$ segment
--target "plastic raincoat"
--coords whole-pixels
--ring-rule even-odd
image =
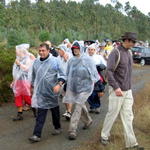
[[[30,90],[31,84],[29,80],[29,71],[32,65],[33,60],[31,60],[28,54],[28,51],[26,50],[26,46],[28,46],[28,44],[26,45],[22,45],[24,44],[16,46],[16,50],[20,53],[24,53],[25,54],[21,56],[17,56],[16,59],[17,60],[20,62],[20,65],[18,65],[15,63],[14,62],[12,74],[13,74],[13,86],[12,86],[15,97],[22,95],[29,96],[31,96],[31,94]]]
[[[84,46],[82,45],[80,45],[81,56],[79,58],[75,56],[72,58],[70,60],[68,64],[67,71],[67,89],[66,94],[63,100],[64,103],[73,103],[84,104],[87,99],[91,94],[95,85],[93,84],[99,80],[99,76],[94,63],[91,58],[84,53]]]
[[[33,65],[32,76],[32,85],[34,88],[32,99],[32,107],[37,108],[49,109],[58,106],[58,94],[55,94],[53,91],[53,87],[57,84],[59,79],[64,79],[65,81],[65,74],[62,68],[59,60],[51,55],[49,55],[49,56],[46,60],[42,61],[38,57],[35,61]]]

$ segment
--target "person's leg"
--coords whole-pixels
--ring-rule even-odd
[[[133,111],[132,113],[133,100],[132,91],[130,90],[126,92],[126,94],[122,108],[120,112],[121,119],[123,124],[124,130],[124,135],[125,139],[126,147],[132,147],[136,145],[138,145],[133,129],[133,124],[132,126],[133,118]]]
[[[100,97],[99,97],[97,92],[95,92],[95,96],[94,100],[95,106],[95,113],[98,114],[100,113],[100,109],[101,105]]]
[[[75,108],[71,118],[69,130],[69,132],[74,132],[75,134],[78,126],[78,125],[81,115],[82,109],[82,105],[80,104],[75,104]]]
[[[98,96],[97,92],[93,91],[89,98],[87,99],[89,100],[87,100],[90,106],[89,112],[91,113],[96,111],[94,110],[100,107],[100,100]]]
[[[41,137],[42,130],[46,119],[48,109],[44,109],[38,108],[37,110],[37,114],[36,123],[34,128],[33,135],[35,135],[39,137]]]
[[[60,115],[59,106],[49,109],[51,110],[52,117],[52,121],[55,129],[60,129],[61,128],[60,121]]]
[[[85,125],[84,125],[83,129],[87,129],[91,124],[92,123],[92,119],[89,114],[89,113],[85,104],[83,104],[82,107],[82,111],[81,118]]]
[[[66,111],[62,116],[66,118],[66,120],[70,120],[72,111],[72,106],[74,105],[66,103],[65,102]]]
[[[87,100],[90,106],[90,109],[94,109],[95,108],[95,104],[94,100],[95,96],[95,92],[93,91],[91,95],[89,96],[88,100]]]
[[[70,112],[71,114],[72,110],[72,106],[74,105],[70,104],[66,104],[66,108],[67,112]]]
[[[123,99],[125,97],[120,97],[116,96],[114,91],[110,89],[111,91],[109,97],[109,102],[108,111],[105,118],[103,126],[101,133],[101,138],[105,140],[108,140],[108,138],[110,135],[110,131],[120,111],[122,105]]]
[[[31,96],[24,95],[23,98],[25,102],[23,109],[25,111],[26,111],[30,110],[31,102]]]
[[[17,116],[13,118],[13,121],[18,121],[23,120],[23,115],[22,117],[23,109],[23,98],[21,94],[20,96],[16,96],[15,99],[15,104],[18,110],[17,115]]]

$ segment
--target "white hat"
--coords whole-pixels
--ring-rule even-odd
[[[28,50],[30,46],[30,44],[29,44],[23,43],[25,44],[21,44],[16,46],[16,50]]]

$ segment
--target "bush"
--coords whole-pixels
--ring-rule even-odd
[[[8,33],[7,41],[8,39],[8,44],[10,47],[13,46],[17,45],[18,43],[19,38],[18,37],[17,31],[13,30]]]
[[[30,45],[31,42],[34,43],[33,40],[32,41],[27,31],[22,29],[23,30],[11,30],[8,34],[7,39],[8,43],[8,47],[12,47],[17,45],[20,44],[25,43],[29,43]]]
[[[39,35],[39,40],[42,42],[46,41],[50,39],[50,33],[48,31],[42,30]]]
[[[7,50],[0,49],[0,92],[1,90],[0,95],[0,103],[3,102],[7,102],[12,100],[13,94],[9,86],[12,80],[12,66],[15,59],[15,51],[11,49]]]

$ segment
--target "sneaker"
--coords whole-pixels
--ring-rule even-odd
[[[61,116],[65,117],[67,115],[67,111]]]
[[[30,137],[29,140],[31,143],[39,142],[41,139],[41,138],[35,135],[34,135]]]
[[[70,141],[71,140],[76,140],[77,135],[76,134],[75,132],[70,132],[68,137]]]
[[[100,112],[100,107],[95,109],[95,114],[99,114]]]
[[[13,117],[13,121],[19,121],[23,120],[23,116],[21,115],[17,115],[14,119]]]
[[[106,140],[102,138],[101,137],[100,141],[104,146],[108,145],[110,143],[109,140]]]
[[[67,121],[68,119],[68,122],[71,118],[71,113],[69,112],[65,112],[62,116],[66,118]]]
[[[54,135],[58,135],[62,133],[62,129],[54,129],[51,134]]]
[[[94,113],[95,111],[95,109],[94,108],[90,108],[89,111],[89,113]]]
[[[131,147],[125,149],[128,150],[144,150],[144,147],[141,147],[138,145]]]
[[[91,125],[93,121],[91,120],[89,123],[84,125],[82,129],[84,130],[88,129]]]

